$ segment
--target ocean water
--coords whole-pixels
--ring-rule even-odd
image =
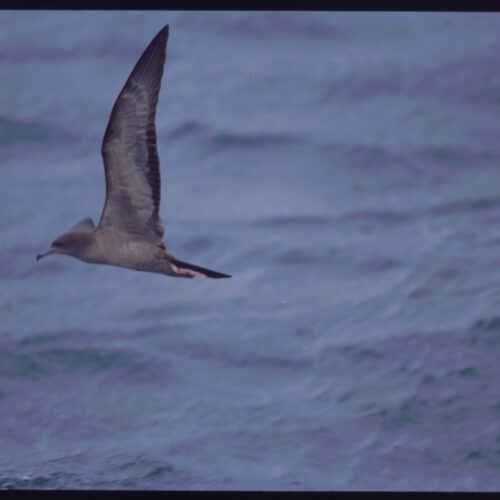
[[[488,13],[230,12],[3,12],[0,20],[0,488],[319,490],[500,490],[500,15]],[[99,221],[105,190],[100,148],[111,107],[140,54],[159,29],[169,22],[171,31],[156,121],[162,178],[162,212],[168,249],[180,259],[234,275],[230,280],[187,280],[86,263],[67,257],[34,258],[57,236],[88,215]]]

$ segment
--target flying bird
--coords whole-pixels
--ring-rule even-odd
[[[106,199],[100,220],[97,227],[89,216],[53,241],[50,248],[37,256],[37,260],[52,254],[62,254],[71,256],[86,262],[124,267],[140,271],[160,273],[176,277],[196,278],[231,278],[229,275],[184,262],[167,252],[163,242],[164,228],[159,214],[160,198],[160,174],[155,123],[155,116],[166,54],[166,47],[170,25],[166,25],[154,38],[139,59],[114,104],[103,140],[102,147],[106,186]]]

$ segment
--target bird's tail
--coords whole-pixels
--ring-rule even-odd
[[[198,266],[175,259],[170,261],[178,268],[180,272],[179,276],[204,278],[206,277],[218,279],[221,278],[231,278],[232,276],[230,275],[211,270]],[[186,270],[193,271],[195,273],[190,273]]]

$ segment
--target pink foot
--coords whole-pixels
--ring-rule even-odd
[[[175,271],[177,276],[182,277],[192,278],[195,277],[199,279],[205,279],[208,277],[205,274],[188,269],[184,268],[180,268],[176,266],[171,266],[173,267]]]

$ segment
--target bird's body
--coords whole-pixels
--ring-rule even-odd
[[[125,233],[118,231],[106,231],[99,228],[95,228],[89,232],[81,231],[74,231],[72,235],[79,244],[80,250],[78,258],[83,261],[90,263],[101,264],[106,264],[144,271],[158,272],[161,267],[157,262],[163,260],[163,256],[167,257],[168,255],[164,248],[157,246],[143,240],[136,238],[131,238]]]
[[[202,274],[211,277],[225,277],[223,276],[210,276],[211,273],[222,274],[206,269],[206,273],[198,272],[193,269],[179,267],[176,263],[180,262],[167,252],[163,245],[157,246],[138,238],[132,238],[127,234],[120,231],[106,231],[98,227],[87,231],[79,230],[64,233],[67,248],[71,248],[73,242],[78,243],[79,251],[78,258],[83,261],[94,264],[106,264],[141,271],[158,273],[182,277],[198,277],[203,278]],[[181,263],[193,267],[198,267],[185,263]]]
[[[37,256],[37,260],[47,255],[57,253],[69,255],[89,263],[97,263],[129,268],[134,270],[166,274],[178,277],[227,278],[232,276],[180,261],[167,252],[163,240],[164,229],[159,215],[160,195],[160,179],[159,160],[156,142],[155,115],[165,58],[169,28],[167,24],[156,36],[141,56],[114,104],[102,144],[102,154],[104,162],[106,183],[106,200],[99,224],[95,226],[91,218],[84,219],[67,232],[55,239],[49,250]]]

